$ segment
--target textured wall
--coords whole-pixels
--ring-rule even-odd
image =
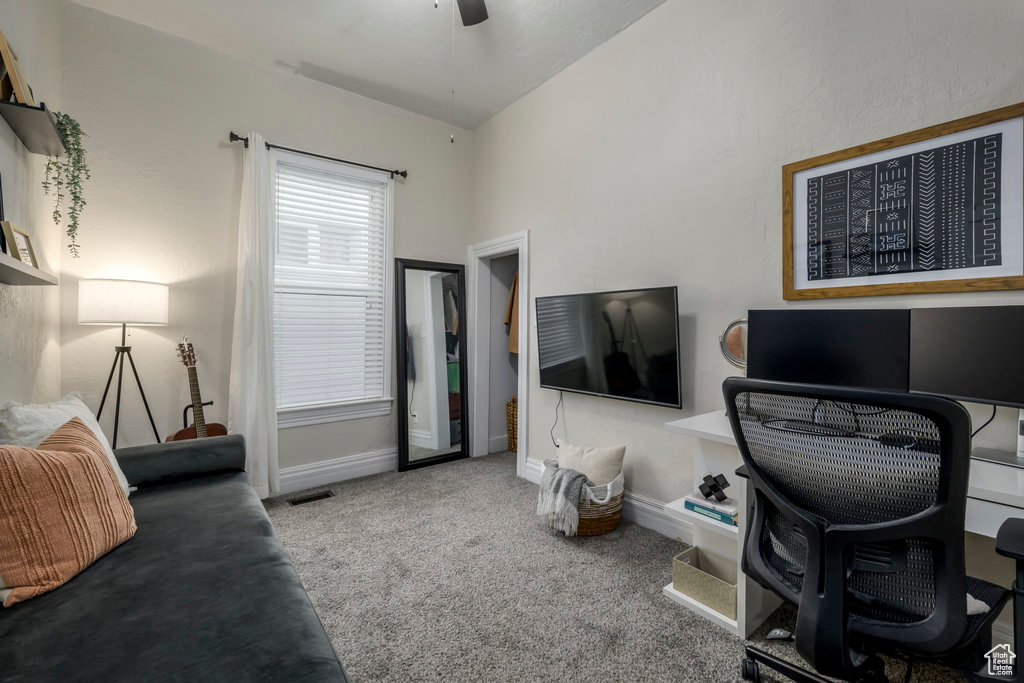
[[[61,369],[58,286],[15,287],[0,283],[0,401],[49,401],[59,397]],[[58,273],[64,241],[61,229],[54,225],[50,216],[50,201],[42,195],[41,185],[46,158],[30,154],[5,122],[0,122],[0,174],[6,218],[29,232],[40,267],[47,272]],[[36,99],[57,111],[62,107],[60,69],[61,50],[59,8],[57,0],[1,0],[0,5],[0,28],[18,53],[25,77],[32,87]]]
[[[370,163],[408,167],[410,178],[396,183],[395,256],[463,262],[468,221],[472,133],[459,133],[458,145],[450,145],[445,124],[274,69],[245,64],[183,40],[70,3],[63,9],[65,100],[85,128],[92,174],[82,232],[82,259],[65,259],[62,301],[64,389],[82,389],[91,407],[97,405],[119,332],[112,328],[77,326],[77,280],[92,277],[129,277],[170,283],[170,327],[137,329],[130,339],[161,434],[180,427],[181,409],[188,399],[185,371],[175,358],[174,343],[184,332],[191,335],[199,355],[199,375],[204,397],[217,403],[207,414],[208,421],[225,422],[234,295],[241,146],[227,144],[228,131],[259,130],[269,141]],[[282,467],[395,446],[394,416],[282,430],[280,443]],[[142,443],[153,438],[133,386],[125,398],[121,444]],[[112,416],[105,411],[103,425],[110,432]]]
[[[1024,86],[1019,35],[1024,6],[1015,0],[964,3],[953,0],[870,0],[853,3],[836,0],[788,0],[763,4],[733,0],[671,0],[476,129],[476,205],[469,239],[472,243],[530,228],[532,296],[644,286],[678,285],[680,297],[684,409],[679,412],[566,393],[567,439],[583,444],[625,444],[627,487],[660,500],[674,499],[689,489],[695,440],[666,433],[663,422],[722,407],[720,383],[733,369],[720,357],[716,338],[727,323],[751,308],[790,305],[852,307],[1024,304],[1023,292],[855,299],[786,305],[781,298],[781,166],[786,163],[1023,100]],[[531,429],[528,454],[538,460],[553,454],[546,427],[551,421],[558,394],[538,387],[536,340],[531,301],[530,411]],[[1011,410],[981,435],[988,442],[1012,448]]]

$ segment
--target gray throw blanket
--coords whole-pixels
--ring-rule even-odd
[[[559,468],[556,460],[545,460],[545,467],[540,484],[537,509],[537,515],[542,517],[551,528],[562,531],[568,536],[576,536],[579,520],[577,506],[584,494],[583,487],[588,484],[587,477],[577,471],[565,468]]]

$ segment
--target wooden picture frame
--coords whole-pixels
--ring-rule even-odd
[[[23,74],[18,56],[4,34],[0,30],[0,53],[5,71],[0,80],[0,92],[6,101],[13,94],[16,102],[28,105],[35,106],[33,94]]]
[[[30,235],[24,230],[7,221],[0,221],[0,227],[3,233],[7,247],[7,252],[11,257],[35,268],[38,268],[38,263],[31,240]]]
[[[783,299],[793,300],[885,295],[1024,289],[1024,107],[1021,103],[816,157],[783,166]]]

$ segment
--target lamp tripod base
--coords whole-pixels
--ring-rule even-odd
[[[120,346],[115,346],[115,357],[106,384],[96,416],[99,421],[111,386],[115,370],[119,373],[116,393],[112,448],[117,448],[119,420],[125,358],[127,358],[136,382],[157,443],[161,440],[138,373],[131,352],[131,346],[126,346],[126,324],[122,323],[122,341]]]

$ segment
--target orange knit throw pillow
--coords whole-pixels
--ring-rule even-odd
[[[111,550],[132,537],[136,530],[133,511],[99,442],[89,428],[77,417],[66,423],[34,449],[15,446],[0,446],[0,601],[7,607],[59,587]]]

